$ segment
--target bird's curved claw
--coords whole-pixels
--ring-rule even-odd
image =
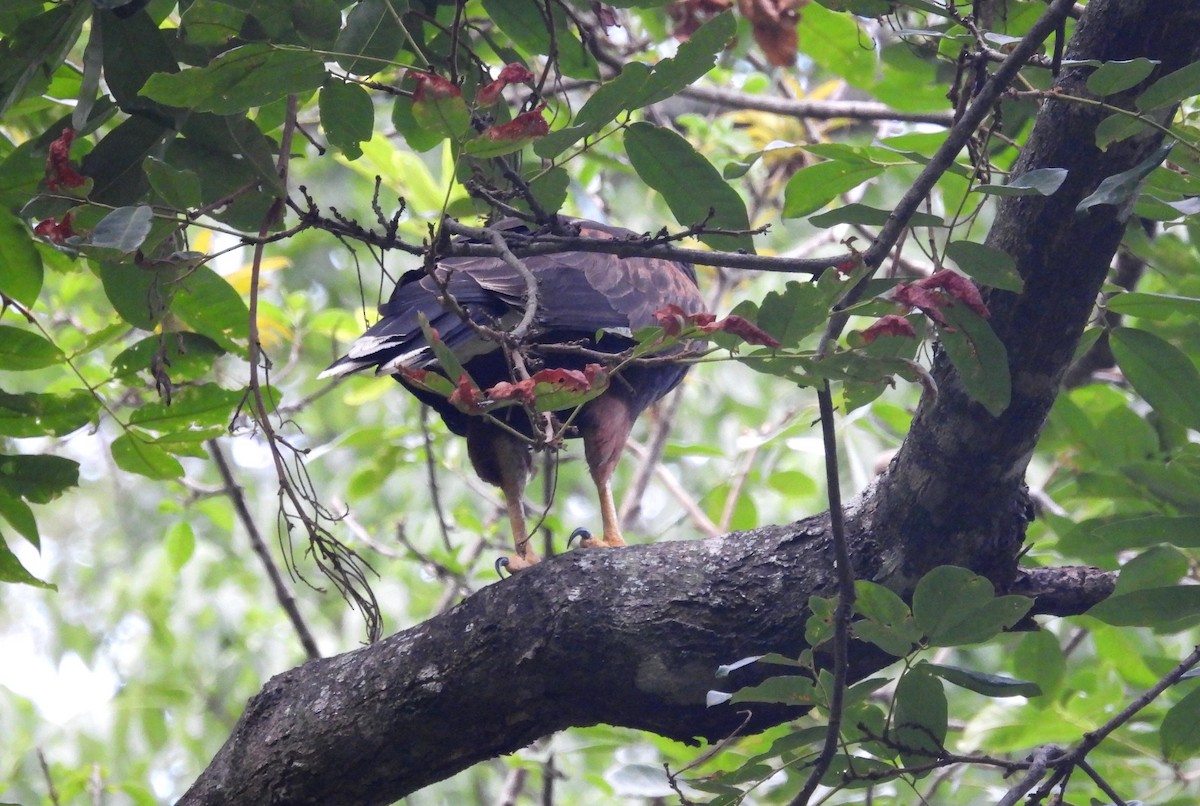
[[[502,579],[505,578],[504,574],[502,570],[507,571],[509,576],[513,575],[517,572],[527,569],[540,562],[540,558],[531,550],[527,549],[525,555],[515,553],[511,555],[498,558],[495,563],[495,568],[497,573]]]
[[[578,527],[569,536],[567,544],[569,549],[575,539],[579,537],[579,546],[582,548],[593,548],[602,547],[606,545],[603,541],[597,538],[585,527]]]

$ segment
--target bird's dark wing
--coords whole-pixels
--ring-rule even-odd
[[[420,329],[419,316],[423,314],[463,364],[478,356],[499,349],[499,345],[481,336],[473,326],[444,302],[439,280],[473,323],[496,329],[509,329],[524,315],[528,289],[521,273],[500,258],[490,257],[445,258],[436,266],[437,280],[418,270],[404,274],[388,302],[380,308],[381,319],[353,344],[347,354],[323,373],[322,377],[340,375],[373,366],[381,373],[395,373],[402,368],[426,368],[436,360]],[[656,324],[654,312],[673,304],[691,314],[705,308],[690,265],[654,258],[623,258],[599,253],[570,251],[526,258],[522,261],[536,280],[538,295],[532,338],[551,333],[557,339],[589,339],[602,329],[626,334]],[[630,237],[630,231],[588,223],[581,224],[581,234],[590,237]]]

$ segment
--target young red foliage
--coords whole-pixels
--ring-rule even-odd
[[[413,96],[414,102],[418,102],[462,96],[461,90],[457,85],[438,75],[429,73],[416,73],[414,78],[416,85]]]
[[[50,190],[83,186],[86,182],[86,178],[80,174],[71,166],[69,158],[70,147],[75,137],[75,131],[70,128],[64,128],[60,136],[49,145],[46,167],[46,177],[47,185]]]
[[[898,336],[912,338],[916,338],[916,333],[911,323],[903,316],[895,314],[890,314],[882,317],[860,333],[862,340],[863,346],[869,345],[880,336]]]
[[[491,106],[500,100],[502,91],[510,84],[517,83],[523,83],[531,81],[535,78],[534,74],[523,65],[516,63],[510,63],[501,70],[496,80],[492,81],[478,92],[476,96],[476,104],[481,107]]]
[[[467,374],[463,372],[455,385],[455,389],[448,399],[450,403],[466,413],[479,413],[481,398],[480,394]]]
[[[34,228],[34,234],[57,244],[62,244],[69,238],[78,234],[72,229],[71,213],[67,212],[60,223],[52,218],[41,220]]]
[[[482,137],[495,141],[530,139],[543,136],[549,133],[549,123],[544,119],[542,112],[545,108],[544,104],[519,115],[510,122],[488,128],[482,133]]]

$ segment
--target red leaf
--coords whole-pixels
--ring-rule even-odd
[[[486,390],[486,394],[488,398],[496,401],[516,399],[528,404],[535,402],[534,383],[532,378],[515,383],[503,381],[498,383]]]
[[[922,288],[941,290],[954,299],[961,302],[977,314],[983,318],[990,318],[990,313],[974,283],[965,276],[948,269],[943,269],[915,283]]]
[[[534,138],[544,136],[549,133],[549,124],[542,115],[545,105],[543,104],[527,112],[521,114],[507,123],[491,127],[484,131],[481,136],[494,141],[514,141]]]
[[[512,63],[507,65],[501,70],[497,79],[491,82],[478,92],[476,96],[476,104],[481,107],[491,106],[500,100],[502,91],[510,84],[517,83],[523,83],[531,81],[535,78],[534,74],[521,64],[517,63]]]
[[[399,366],[398,373],[408,379],[420,384],[424,383],[430,371],[422,369]]]
[[[446,79],[435,74],[423,73],[417,73],[414,78],[416,85],[413,96],[414,102],[418,102],[456,97],[461,97],[461,90],[458,86]]]
[[[701,25],[705,20],[726,10],[732,6],[732,0],[680,0],[669,7],[668,12],[677,25],[672,35],[680,41],[686,41]]]
[[[653,316],[668,337],[678,336],[688,324],[688,316],[681,307],[675,304],[670,304],[654,312]]]
[[[60,223],[51,218],[40,221],[34,228],[34,234],[57,244],[62,244],[69,238],[78,234],[72,229],[71,213],[68,212]]]
[[[65,128],[59,137],[49,145],[46,169],[46,178],[48,189],[53,190],[83,186],[86,182],[86,178],[77,172],[70,164],[69,155],[70,146],[75,136],[74,130],[70,128]]]
[[[705,333],[715,330],[726,332],[736,336],[749,344],[777,348],[781,346],[781,342],[748,320],[740,316],[731,315],[705,329]]]
[[[915,308],[923,312],[931,319],[941,325],[945,325],[946,321],[940,310],[944,303],[943,299],[926,288],[916,284],[899,284],[892,293],[893,300],[910,308]]]
[[[548,383],[573,392],[584,392],[589,390],[591,382],[584,371],[559,368],[548,368],[540,370],[532,375],[530,379],[533,383]]]
[[[448,399],[450,403],[466,413],[478,413],[480,409],[480,394],[467,374],[463,372],[455,385],[455,389]]]
[[[862,340],[863,346],[869,345],[880,336],[899,336],[913,338],[917,337],[912,324],[904,317],[893,313],[882,317],[860,333]]]
[[[797,26],[799,18],[798,8],[806,4],[808,0],[739,0],[739,10],[751,22],[754,38],[772,65],[788,67],[794,64],[798,47]]]

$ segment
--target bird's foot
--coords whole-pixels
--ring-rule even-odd
[[[527,569],[541,561],[538,555],[531,549],[526,549],[525,554],[515,553],[507,557],[498,558],[495,563],[495,568],[498,575],[503,578],[505,569],[511,575],[519,571]]]
[[[612,548],[626,546],[625,542],[619,533],[597,537],[584,527],[579,527],[572,532],[568,540],[568,549],[577,537],[581,548]]]

